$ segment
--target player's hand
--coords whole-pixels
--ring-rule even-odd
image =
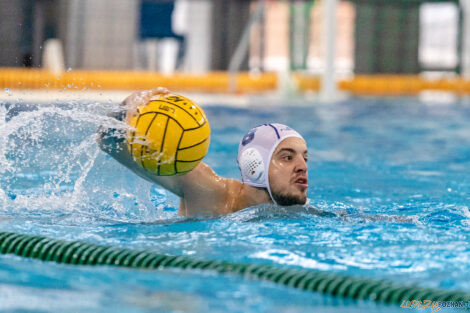
[[[137,108],[142,105],[146,105],[150,100],[153,96],[160,95],[164,95],[169,94],[169,90],[163,87],[157,87],[157,88],[135,92],[130,95],[123,101],[123,105],[125,106],[128,116],[131,116],[137,113]]]
[[[134,92],[125,99],[117,111],[112,111],[107,113],[107,116],[122,122],[126,117],[133,116],[130,114],[138,114],[137,109],[139,106],[147,104],[153,96],[170,94],[167,88],[162,87],[158,87],[153,89]],[[125,136],[125,132],[124,129],[102,124],[99,126],[98,131],[97,141],[101,149],[116,158],[118,158],[119,151],[123,151],[122,145],[122,141]]]

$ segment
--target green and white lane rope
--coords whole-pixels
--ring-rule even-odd
[[[404,301],[418,300],[445,301],[470,301],[470,292],[442,290],[417,286],[407,286],[399,285],[387,280],[380,280],[366,279],[332,273],[327,273],[306,269],[295,269],[263,264],[247,264],[213,260],[204,260],[187,256],[175,256],[160,254],[153,252],[119,248],[76,241],[66,241],[53,239],[45,237],[5,232],[0,232],[0,254],[13,254],[19,256],[66,264],[94,266],[102,265],[122,267],[137,269],[156,269],[173,268],[207,270],[220,273],[241,275],[246,278],[270,281],[282,285],[307,291],[331,295],[337,297],[361,300],[368,300],[390,304],[400,304]]]

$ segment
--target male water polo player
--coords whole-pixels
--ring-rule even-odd
[[[189,172],[180,176],[157,176],[137,165],[130,153],[124,139],[120,138],[117,129],[99,129],[99,142],[101,149],[140,176],[163,187],[181,197],[179,215],[191,216],[196,215],[215,215],[231,213],[249,207],[267,203],[273,203],[281,206],[302,205],[306,203],[307,199],[308,180],[307,173],[307,144],[300,134],[285,125],[273,123],[258,126],[250,130],[242,139],[239,146],[237,161],[241,171],[242,181],[220,177],[207,165],[202,162]],[[168,93],[163,87],[152,90],[137,92],[129,96],[123,103],[125,111],[134,110],[140,105],[147,103],[153,96]],[[126,114],[117,114],[120,119]]]

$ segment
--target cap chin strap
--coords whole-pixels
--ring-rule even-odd
[[[244,184],[255,187],[260,188],[266,189],[267,192],[270,198],[274,205],[279,206],[279,205],[275,200],[273,197],[271,190],[269,186],[269,183],[267,186],[251,183],[253,182],[243,182]]]
[[[279,205],[275,200],[273,197],[271,190],[269,186],[269,183],[267,189],[267,190],[270,197],[272,201],[275,206],[279,206]]]
[[[268,156],[268,163],[266,167],[266,171],[267,175],[266,180],[266,187],[268,191],[270,197],[273,202],[274,205],[278,206],[278,204],[275,200],[272,194],[271,187],[270,189],[269,174],[269,170],[271,162],[272,156],[275,150],[280,143],[280,142],[286,138],[290,137],[292,136],[287,136],[277,141],[276,143],[271,149]]]

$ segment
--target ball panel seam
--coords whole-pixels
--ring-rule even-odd
[[[206,156],[193,160],[176,160],[175,164],[177,162],[187,163],[199,161],[204,160],[202,159]]]
[[[203,140],[193,145],[182,148],[179,148],[178,146],[178,150],[183,150],[192,148],[204,143],[205,142],[210,138],[208,137]],[[183,137],[182,135],[181,138]]]
[[[168,127],[168,122],[169,124],[170,117],[167,117],[166,124],[165,124],[163,136],[160,149],[160,152],[163,152],[164,142],[165,144],[165,139]],[[157,175],[160,175],[160,169],[161,165],[159,161],[158,163],[157,170]]]
[[[185,132],[184,128],[183,131],[178,141],[177,148],[175,155],[175,159],[176,161],[178,157],[178,153],[180,150],[180,148],[179,148],[183,137]],[[178,173],[177,168],[177,163],[175,160],[174,165],[175,173]]]
[[[205,120],[204,118],[204,122],[197,127],[184,129],[187,131],[193,130],[203,127],[207,122],[206,118]]]
[[[141,164],[142,167],[147,170],[147,169],[145,165],[143,156],[144,150],[148,150],[146,151],[151,152],[148,149],[148,145],[141,145],[141,154],[140,158]],[[151,122],[149,124],[145,133],[145,137],[147,135],[150,128],[157,117],[158,115],[158,113],[156,113],[153,118]],[[136,125],[137,127],[137,124]]]

